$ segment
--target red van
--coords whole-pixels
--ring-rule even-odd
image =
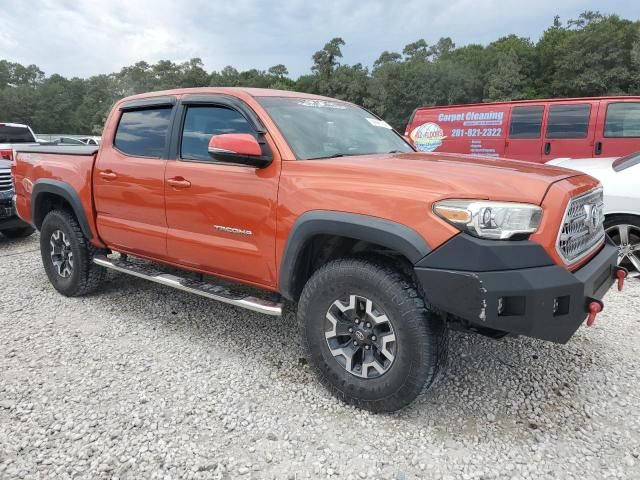
[[[414,111],[405,132],[419,151],[433,151],[504,157],[543,163],[557,157],[607,157],[622,156],[640,150],[640,96],[608,97],[534,100],[418,108]]]

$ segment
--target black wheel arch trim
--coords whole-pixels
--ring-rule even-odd
[[[35,182],[32,190],[31,199],[31,211],[33,224],[39,231],[44,217],[38,220],[37,212],[39,204],[39,198],[42,194],[47,193],[59,196],[69,203],[78,221],[83,233],[87,239],[91,240],[93,236],[79,196],[72,186],[65,182],[51,179],[42,179]]]
[[[431,251],[430,247],[422,236],[412,229],[402,224],[378,217],[337,211],[313,210],[303,214],[297,219],[292,228],[287,241],[280,266],[279,281],[279,291],[286,298],[293,301],[296,297],[296,275],[300,266],[301,255],[309,240],[318,235],[335,235],[373,243],[393,250],[405,256],[413,265]]]

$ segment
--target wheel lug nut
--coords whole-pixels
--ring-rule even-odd
[[[358,342],[356,341],[353,342],[354,346],[358,346]]]
[[[371,347],[369,345],[366,345],[365,347],[368,351]]]
[[[355,321],[355,324],[359,324],[360,322],[359,318],[358,320],[357,318]]]
[[[374,334],[371,338],[372,341],[376,341],[376,337]]]
[[[353,328],[350,327],[348,330],[350,334],[351,333],[353,332]]]

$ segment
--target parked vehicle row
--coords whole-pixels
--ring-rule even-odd
[[[623,156],[640,150],[640,96],[535,100],[436,107],[422,107],[415,110],[407,126],[405,133],[420,151],[432,151],[494,156],[544,163],[552,159],[562,157],[585,158],[589,157],[602,158]]]
[[[602,187],[598,180],[578,172],[551,166],[457,155],[419,153],[383,120],[352,104],[330,98],[287,91],[231,88],[200,88],[158,92],[126,98],[117,103],[107,119],[101,147],[18,147],[14,166],[18,215],[40,230],[40,246],[44,269],[54,288],[66,296],[82,295],[98,289],[105,267],[269,315],[280,315],[285,300],[297,303],[300,335],[309,362],[322,382],[339,398],[374,411],[393,411],[406,405],[433,382],[446,356],[446,329],[457,328],[498,338],[508,335],[523,335],[564,344],[586,319],[590,325],[603,307],[602,297],[616,280],[621,284],[626,272],[617,266],[618,248],[605,236]],[[214,278],[227,279],[223,287]]]

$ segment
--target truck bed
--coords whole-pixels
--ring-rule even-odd
[[[15,149],[16,153],[16,160],[14,178],[16,189],[16,208],[20,217],[26,221],[37,226],[42,219],[33,218],[32,209],[32,202],[37,196],[44,195],[52,188],[70,189],[67,201],[76,209],[80,209],[85,213],[86,224],[81,226],[89,232],[88,236],[95,243],[98,237],[93,214],[94,207],[92,187],[92,176],[94,163],[99,146],[23,146]]]

